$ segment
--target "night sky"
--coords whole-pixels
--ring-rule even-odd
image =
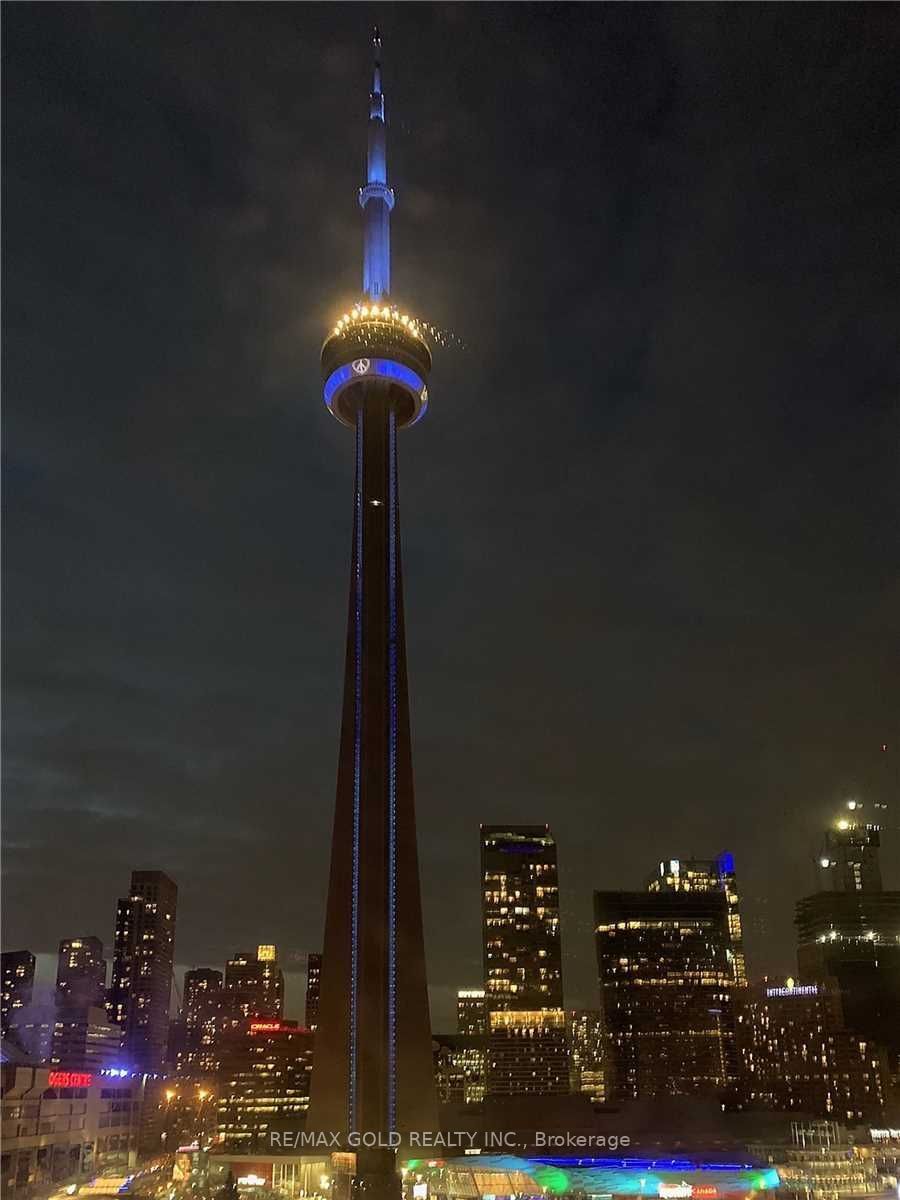
[[[324,333],[358,293],[370,21],[382,23],[394,211],[394,297],[402,307],[458,334],[467,349],[436,351],[428,419],[400,439],[404,558],[419,833],[434,1026],[452,1027],[452,992],[481,982],[478,822],[550,822],[559,842],[567,1005],[595,1005],[591,890],[641,887],[659,858],[735,852],[753,977],[793,969],[792,902],[811,889],[819,831],[845,796],[894,801],[889,824],[900,826],[898,506],[898,62],[900,33],[896,5],[602,5],[18,4],[5,6],[5,946],[52,954],[60,937],[95,933],[111,944],[115,909],[133,867],[166,869],[179,883],[178,965],[219,965],[236,949],[276,941],[290,975],[288,1016],[302,1016],[303,955],[320,948],[337,756],[352,517],[352,437],[323,408],[317,353]],[[900,887],[900,833],[885,835],[886,883]]]

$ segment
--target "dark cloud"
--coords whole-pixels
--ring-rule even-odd
[[[379,13],[386,41],[397,295],[469,346],[437,357],[429,419],[402,440],[402,491],[415,751],[431,983],[438,1024],[449,1021],[453,988],[479,981],[477,822],[550,820],[559,836],[570,1001],[593,1001],[590,889],[638,885],[658,858],[733,849],[744,885],[753,973],[792,967],[792,901],[811,884],[807,865],[817,830],[846,789],[897,802],[897,237],[897,27],[889,5],[846,6],[389,6]],[[12,6],[5,11],[6,799],[7,941],[48,954],[60,937],[93,931],[110,941],[115,904],[132,866],[163,866],[180,882],[179,963],[220,964],[236,947],[275,940],[292,966],[292,1011],[299,1014],[303,953],[319,947],[336,758],[349,549],[351,446],[320,404],[317,358],[321,334],[358,286],[360,232],[355,199],[364,150],[366,8],[316,5],[80,5]]]

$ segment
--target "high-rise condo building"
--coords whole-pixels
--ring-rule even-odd
[[[218,1067],[218,1046],[226,1015],[225,995],[222,972],[211,968],[194,968],[186,972],[184,977],[180,1040],[171,1057],[175,1062],[178,1074],[191,1077],[207,1077]]]
[[[610,1054],[610,1094],[615,1101],[667,1095],[712,1094],[732,1089],[735,1078],[732,999],[737,986],[727,896],[720,890],[677,891],[595,892],[595,930],[604,1023]]]
[[[105,1008],[98,1005],[80,1006],[67,1005],[58,1006],[52,1029],[50,1060],[53,1064],[71,1070],[98,1072],[103,1068],[120,1067],[121,1051],[121,1031],[119,1027],[110,1023]]]
[[[484,825],[480,826],[483,938],[484,986],[489,1039],[487,1086],[488,1095],[559,1094],[568,1090],[569,1080],[566,1021],[563,1006],[557,855],[556,843],[548,825]]]
[[[105,1007],[107,965],[103,955],[103,943],[95,935],[61,940],[59,944],[56,984],[56,1002],[58,1007],[73,1008]]]
[[[218,1094],[217,1132],[227,1149],[250,1153],[255,1152],[271,1153],[270,1131],[274,1128],[295,1130],[304,1120],[309,1106],[312,1038],[308,1030],[299,1027],[295,1020],[248,1020],[242,1029],[231,1029],[222,1039]]]
[[[174,958],[174,945],[178,886],[162,871],[134,871],[132,875],[129,896],[118,900],[112,978],[107,1009],[111,1022],[121,1027],[123,1035],[123,1058],[133,1069],[148,1072],[159,1071],[166,1057]]]
[[[656,872],[648,880],[648,890],[652,892],[678,891],[689,892],[721,892],[726,896],[728,925],[731,944],[731,953],[734,966],[735,981],[738,986],[744,986],[747,980],[743,942],[743,931],[740,907],[740,899],[736,885],[734,859],[731,853],[723,852],[714,859],[672,859],[661,861]]]
[[[571,1092],[586,1095],[594,1103],[603,1103],[606,1097],[605,1068],[605,1044],[602,1014],[596,1010],[568,1010],[567,1015],[570,1059],[569,1063]]]
[[[563,1003],[559,910],[559,896],[556,843],[547,825],[481,825],[481,858],[484,978],[488,1011],[559,1009]]]
[[[4,951],[0,957],[0,970],[2,970],[2,991],[0,991],[0,1016],[3,1036],[7,1033],[12,1020],[20,1010],[31,1004],[33,992],[36,956],[27,950]]]
[[[439,1034],[434,1035],[435,1055],[435,1077],[438,1100],[441,1104],[454,1105],[469,1105],[483,1103],[486,1093],[486,1075],[488,1051],[488,1037],[484,1034],[460,1033],[447,1035]]]
[[[224,981],[224,998],[229,1019],[238,1023],[252,1018],[260,1020],[279,1020],[283,1017],[284,995],[284,977],[277,958],[277,948],[272,944],[258,946],[256,952],[238,952],[226,963]]]
[[[473,989],[458,989],[457,996],[457,1030],[460,1035],[484,1035],[488,1032],[489,1026],[485,991],[483,988]]]
[[[533,1010],[504,1009],[491,1012],[488,1043],[487,1092],[491,1097],[507,1097],[525,1095],[547,1096],[568,1094],[570,1090],[569,1054],[566,1015],[561,1008]]]
[[[851,1125],[864,1121],[882,1122],[890,1088],[890,1076],[886,1054],[881,1048],[845,1027],[840,990],[835,983],[796,985],[790,979],[783,987],[766,981],[737,993],[735,1026],[739,1073],[739,1096],[743,1108],[810,1114]]]
[[[307,958],[307,974],[305,1004],[305,1020],[307,1028],[315,1033],[318,1024],[322,960],[322,955],[318,953],[308,953]]]
[[[850,800],[843,814],[826,833],[824,845],[816,864],[820,889],[797,902],[795,921],[798,933],[798,974],[800,984],[836,984],[840,991],[843,1015],[847,1028],[887,1049],[894,1072],[900,1067],[900,891],[883,890],[879,859],[881,824],[863,818],[861,801]]]

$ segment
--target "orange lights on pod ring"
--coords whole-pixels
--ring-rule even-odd
[[[421,338],[420,327],[426,328],[440,341],[441,339],[437,330],[425,321],[421,323],[415,318],[401,312],[395,307],[364,304],[354,304],[349,312],[343,313],[334,326],[333,335],[340,335],[347,331],[354,323],[361,321],[369,321],[373,319],[399,324],[415,337]]]

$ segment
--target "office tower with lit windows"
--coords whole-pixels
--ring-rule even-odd
[[[485,991],[482,987],[477,989],[460,989],[457,993],[457,1030],[460,1035],[485,1035],[488,1031],[489,1025]]]
[[[481,825],[481,861],[484,979],[488,1011],[559,1009],[563,1003],[559,913],[559,897],[556,843],[547,825]]]
[[[569,1094],[570,1088],[569,1048],[566,1014],[560,1007],[538,1010],[522,1010],[506,1009],[492,1011],[489,1016],[487,1075],[487,1095],[497,1098],[527,1095],[544,1096]]]
[[[245,1021],[243,1028],[229,1030],[221,1041],[221,1062],[218,1073],[217,1131],[225,1150],[272,1153],[268,1133],[274,1128],[295,1129],[305,1118],[309,1105],[313,1039],[309,1031],[298,1026],[295,1020]]]
[[[609,1095],[616,1101],[670,1095],[725,1093],[733,1088],[736,1071],[733,1030],[733,997],[737,987],[726,893],[720,889],[707,891],[595,892],[595,929],[602,1007],[610,1061]]]
[[[2,992],[0,992],[0,1019],[2,1019],[2,1034],[6,1035],[13,1020],[20,1010],[30,1005],[32,1000],[35,969],[35,956],[28,950],[4,951],[0,957],[0,970],[2,970]]]
[[[98,1005],[82,1006],[67,1005],[58,1006],[53,1024],[50,1054],[50,1061],[61,1068],[93,1072],[120,1065],[122,1036],[119,1027],[109,1022],[105,1008]]]
[[[602,1014],[596,1010],[568,1010],[567,1015],[569,1051],[570,1089],[572,1093],[585,1095],[594,1103],[603,1103],[606,1097],[605,1074],[605,1044]]]
[[[733,855],[724,851],[712,860],[684,859],[672,859],[661,861],[656,872],[648,880],[648,890],[652,892],[721,892],[726,896],[728,924],[736,985],[744,986],[747,982],[740,903],[736,882]]]
[[[881,1048],[845,1027],[841,991],[835,983],[796,985],[792,979],[779,986],[766,980],[736,994],[735,1029],[739,1077],[738,1091],[741,1108],[783,1112],[795,1112],[825,1117],[850,1125],[863,1121],[882,1122],[890,1090],[890,1077],[887,1056]]]
[[[255,952],[238,952],[226,963],[224,979],[224,1001],[228,1020],[237,1025],[248,1019],[267,1020],[279,1020],[283,1017],[284,997],[284,977],[277,958],[277,948],[272,944],[258,946]]]
[[[318,1022],[322,960],[321,953],[308,953],[307,958],[307,972],[305,1002],[305,1020],[307,1028],[315,1032]]]
[[[59,943],[56,985],[56,1006],[69,1009],[105,1006],[107,965],[103,955],[103,942],[94,935],[63,940]]]
[[[563,1006],[556,841],[547,825],[482,825],[480,829],[485,1000],[489,1039],[487,1089],[490,1096],[525,1094],[560,1094],[568,1090],[568,1060],[566,1022]]]
[[[425,414],[431,355],[419,323],[391,300],[389,224],[395,197],[387,179],[384,98],[381,79],[381,41],[375,31],[373,80],[368,107],[368,175],[359,195],[364,224],[363,295],[338,321],[321,350],[325,403],[331,414],[355,436],[352,555],[340,750],[309,1128],[336,1132],[424,1130],[437,1128],[416,839],[400,541],[397,438]],[[357,1185],[372,1194],[399,1195],[394,1152],[374,1149],[357,1154]]]
[[[488,1037],[484,1034],[458,1032],[454,1034],[434,1034],[435,1058],[435,1078],[438,1101],[443,1105],[463,1106],[483,1103],[486,1095],[486,1074],[488,1050]]]
[[[112,978],[107,1009],[111,1022],[121,1027],[123,1035],[123,1058],[134,1070],[158,1072],[166,1058],[173,972],[177,893],[177,885],[162,871],[133,871],[129,896],[118,900]]]
[[[180,1038],[169,1058],[176,1064],[177,1074],[189,1077],[206,1077],[214,1072],[218,1065],[218,1044],[223,1027],[226,1011],[222,972],[211,968],[195,968],[184,973],[183,1002],[180,1017]]]
[[[900,1069],[900,914],[900,891],[883,890],[879,858],[882,827],[878,820],[865,818],[863,802],[848,800],[844,814],[826,832],[823,846],[816,862],[819,890],[797,901],[795,920],[798,936],[798,977],[802,984],[835,982],[840,991],[844,1018],[848,1029],[887,1048],[893,1071]],[[877,818],[883,806],[872,805],[872,817]]]

